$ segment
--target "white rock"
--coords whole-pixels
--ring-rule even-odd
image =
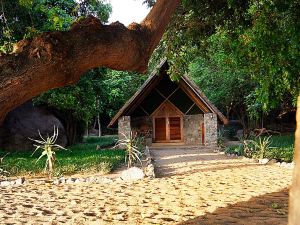
[[[269,161],[269,159],[265,158],[261,159],[259,159],[259,163],[262,164],[267,164]]]
[[[294,167],[294,163],[292,162],[293,163],[288,163],[286,164],[286,168],[291,169],[295,168]]]
[[[1,183],[1,186],[10,186],[11,184],[11,182],[9,181],[1,181],[0,185]]]
[[[122,172],[121,177],[124,181],[132,181],[136,180],[143,179],[145,175],[142,169],[135,167],[133,167],[129,169]]]
[[[25,178],[23,177],[21,178],[20,178],[16,180],[15,181],[16,186],[17,185],[21,185],[25,182]]]
[[[66,182],[65,178],[64,177],[60,177],[62,178],[59,178],[59,183],[61,184],[65,184]]]
[[[74,183],[80,183],[81,182],[80,179],[76,178],[78,179],[75,179]]]
[[[87,179],[86,177],[86,182],[91,183],[96,181],[97,180],[93,177],[88,177]]]
[[[76,178],[68,178],[67,180],[66,178],[66,183],[69,184],[74,183],[75,179]]]
[[[286,162],[282,162],[281,164],[281,168],[282,167],[286,168],[287,164]]]
[[[56,185],[60,184],[59,183],[59,180],[54,180],[53,184]]]

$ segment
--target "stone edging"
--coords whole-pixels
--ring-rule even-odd
[[[143,170],[144,174],[143,177],[140,173],[138,177],[134,177],[135,175],[134,174],[136,171],[132,174],[134,175],[132,176],[129,171],[129,178],[127,179],[124,178],[123,173],[121,177],[114,178],[110,178],[103,176],[92,176],[84,178],[82,177],[78,178],[72,177],[66,178],[62,177],[58,178],[53,181],[50,181],[46,179],[38,179],[26,180],[26,182],[24,177],[14,180],[0,180],[0,187],[10,187],[28,184],[28,183],[39,184],[51,183],[55,185],[66,184],[92,183],[103,184],[110,184],[114,182],[134,181],[140,179],[141,179],[145,176],[149,178],[155,178],[153,159],[151,155],[150,150],[148,146],[146,146],[144,153],[145,160],[142,161],[145,162],[145,166]],[[142,170],[135,167],[132,168],[134,168],[141,171],[142,174]],[[129,169],[124,171],[123,172],[125,172],[131,170]]]
[[[267,159],[269,158],[258,159],[248,158],[244,156],[239,156],[235,154],[226,154],[226,156],[231,157],[243,157],[247,159],[252,161],[253,162],[265,165],[277,164],[275,165],[288,169],[293,169],[294,167],[294,162],[289,163],[285,162],[277,162],[277,160],[275,159]]]
[[[156,177],[155,174],[155,168],[153,163],[153,159],[151,155],[150,149],[147,145],[145,148],[144,156],[145,154],[146,160],[145,158],[146,166],[144,169],[144,172],[146,176],[150,178],[154,178]]]

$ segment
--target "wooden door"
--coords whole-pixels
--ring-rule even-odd
[[[166,118],[155,118],[155,141],[165,141],[167,140],[166,123]]]
[[[154,131],[154,141],[157,142],[179,142],[183,140],[183,132],[182,134],[183,127],[182,123],[183,121],[182,117],[182,113],[173,105],[167,101],[166,101],[151,115],[153,119]]]
[[[181,140],[181,118],[179,117],[170,117],[168,118],[169,122],[169,130],[170,140],[172,141],[177,140]]]

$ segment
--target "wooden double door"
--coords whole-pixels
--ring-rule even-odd
[[[154,134],[154,141],[157,142],[181,142],[183,139],[183,134],[182,132],[183,128],[182,124],[183,120],[183,117],[181,113],[175,106],[171,105],[171,103],[166,103],[160,107],[159,108],[154,114],[153,116]]]

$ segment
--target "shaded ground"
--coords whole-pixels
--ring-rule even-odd
[[[258,165],[245,160],[229,158],[220,154],[196,149],[167,151],[167,150],[158,151],[154,152],[161,177],[153,180],[144,180],[131,183],[97,184],[78,184],[55,186],[49,184],[37,186],[29,185],[11,188],[0,188],[0,219],[1,223],[57,224],[55,223],[77,224],[208,224],[287,224],[287,203],[288,199],[287,188],[290,184],[292,171],[273,165]]]

